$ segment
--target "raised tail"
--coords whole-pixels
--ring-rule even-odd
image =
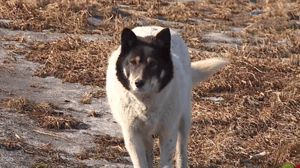
[[[217,58],[210,58],[212,59],[208,59],[191,63],[191,70],[192,82],[193,86],[206,79],[211,75],[217,70],[228,64],[229,62],[228,60]]]

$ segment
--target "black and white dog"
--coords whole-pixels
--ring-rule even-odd
[[[148,27],[137,27],[132,30],[128,29],[123,30],[121,38],[121,45],[117,50],[113,52],[110,58],[107,73],[106,89],[110,107],[113,115],[122,129],[126,147],[130,155],[135,168],[148,168],[152,167],[153,152],[153,142],[152,135],[158,135],[160,146],[160,167],[168,168],[172,168],[172,155],[176,146],[176,167],[187,167],[187,143],[191,120],[191,91],[194,85],[206,79],[216,70],[226,65],[228,61],[222,59],[216,58],[190,63],[190,59],[187,48],[180,36],[166,28],[154,26]]]

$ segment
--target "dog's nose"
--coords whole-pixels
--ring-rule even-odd
[[[144,80],[139,80],[135,81],[135,84],[137,88],[140,88],[144,86],[145,82]]]

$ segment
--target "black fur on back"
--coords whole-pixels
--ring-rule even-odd
[[[124,73],[123,69],[130,65],[129,61],[130,57],[137,56],[141,57],[140,62],[145,63],[147,57],[150,57],[156,60],[157,66],[155,71],[150,70],[152,69],[147,65],[144,70],[143,76],[147,77],[156,76],[160,85],[158,93],[167,86],[173,77],[173,64],[170,51],[171,43],[171,36],[169,28],[164,29],[158,33],[155,37],[151,36],[145,37],[137,37],[131,29],[125,28],[122,33],[121,40],[121,52],[118,58],[116,65],[117,75],[116,73],[118,79],[127,90],[130,90],[130,86],[129,81]],[[146,47],[151,49],[148,53],[144,52]],[[161,79],[160,75],[162,71],[164,71],[164,75]],[[127,77],[131,71],[127,72]]]

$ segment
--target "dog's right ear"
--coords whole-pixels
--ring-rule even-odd
[[[137,37],[131,29],[125,28],[124,28],[122,32],[121,39],[121,48],[123,52],[130,50],[132,47],[133,46],[134,46],[137,40]]]

